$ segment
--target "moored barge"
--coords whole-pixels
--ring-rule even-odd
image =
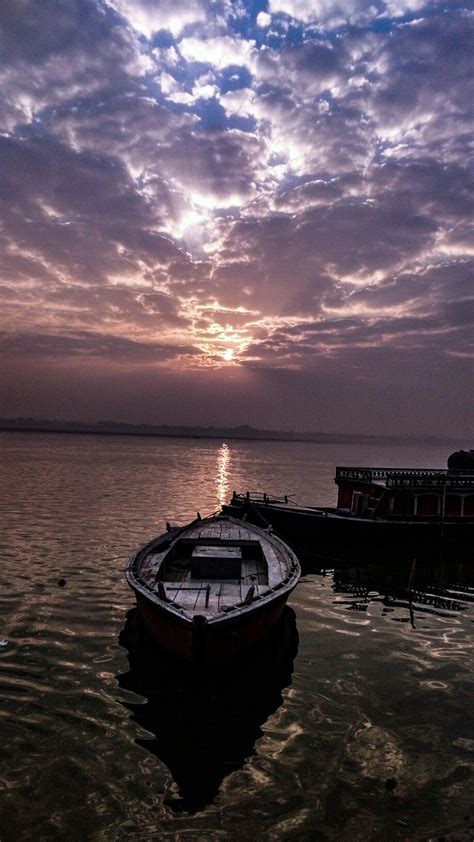
[[[352,551],[358,548],[405,547],[412,548],[440,546],[453,549],[462,554],[471,552],[474,535],[474,480],[473,451],[461,452],[450,456],[447,469],[354,467],[336,467],[335,482],[339,490],[336,507],[318,507],[297,505],[286,497],[277,498],[266,494],[234,493],[231,503],[223,507],[224,512],[249,519],[261,525],[269,524],[290,543],[317,542],[319,554],[336,555],[347,547]]]

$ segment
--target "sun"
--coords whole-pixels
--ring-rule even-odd
[[[233,361],[234,353],[233,349],[229,348],[223,352],[222,356],[225,361],[229,362]]]

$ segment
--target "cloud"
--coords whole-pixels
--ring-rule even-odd
[[[264,145],[260,139],[254,135],[233,129],[226,132],[210,131],[204,134],[193,131],[182,131],[179,136],[179,143],[170,143],[160,149],[160,158],[170,177],[193,193],[203,203],[223,207],[241,203],[242,199],[251,197],[254,193],[254,180],[262,163]]]
[[[58,359],[62,361],[62,365],[67,365],[67,361],[71,359],[80,361],[107,360],[122,364],[159,364],[184,355],[189,357],[193,352],[193,348],[152,343],[139,342],[122,337],[103,335],[97,332],[89,333],[83,331],[68,335],[32,334],[0,335],[0,354],[7,356],[11,355],[36,359],[45,358]]]
[[[209,38],[190,37],[182,39],[179,43],[179,51],[188,62],[196,62],[211,66],[221,70],[231,66],[251,67],[253,60],[255,41],[225,35]]]
[[[305,24],[316,24],[323,27],[338,28],[348,24],[354,26],[365,26],[377,19],[385,17],[392,18],[404,17],[405,15],[418,13],[429,5],[428,0],[382,0],[378,3],[369,3],[364,0],[310,0],[269,0],[269,9],[271,13],[287,15]]]
[[[69,328],[97,330],[154,340],[160,335],[185,331],[186,324],[179,316],[178,302],[165,292],[168,278],[165,268],[178,259],[187,260],[171,241],[156,230],[158,219],[152,204],[137,191],[125,168],[108,159],[74,151],[53,139],[22,141],[0,138],[0,179],[3,204],[3,238],[0,242],[3,287],[0,297],[9,329],[41,328],[47,331]]]
[[[296,91],[299,99],[302,93],[310,92],[316,94],[334,85],[345,74],[345,63],[348,59],[342,40],[335,44],[325,39],[317,39],[313,38],[298,46],[290,46],[279,49],[267,49],[259,52],[256,67],[256,75],[259,82],[266,80],[281,85],[292,81],[296,86]]]
[[[173,114],[165,105],[158,103],[154,98],[138,95],[131,97],[127,95],[112,97],[93,105],[89,103],[83,107],[64,108],[54,115],[54,123],[49,127],[76,151],[93,150],[108,158],[117,158],[119,163],[126,163],[131,176],[137,179],[147,171],[156,173],[157,151],[162,143],[169,141],[173,142],[181,128],[192,125],[196,122],[189,114]]]
[[[264,28],[268,27],[271,23],[271,15],[261,10],[257,15],[256,22],[258,26]]]
[[[168,30],[176,38],[188,26],[206,20],[206,12],[204,4],[198,0],[182,0],[178,3],[173,0],[107,0],[108,4],[121,14],[133,28],[149,39],[160,30]]]
[[[310,312],[318,312],[321,306],[321,295],[336,283],[369,284],[377,273],[382,273],[381,277],[410,261],[421,259],[431,247],[437,228],[429,218],[384,206],[383,203],[340,202],[329,205],[314,205],[295,216],[280,214],[264,219],[247,219],[234,224],[220,252],[220,264],[212,276],[222,281],[222,295],[235,299],[235,288],[227,289],[225,268],[229,265],[237,265],[243,254],[247,256],[241,270],[242,287],[247,305],[274,314],[301,312],[308,308]]]
[[[130,31],[116,26],[111,14],[90,0],[72,0],[66,4],[52,6],[25,0],[20,5],[6,0],[0,7],[0,24],[4,62],[0,75],[3,93],[0,111],[0,126],[11,132],[16,126],[31,123],[46,109],[94,95],[108,96],[113,91],[123,91],[153,68],[152,59],[143,52],[140,44]]]
[[[4,217],[4,232],[16,249],[34,255],[43,255],[45,261],[57,261],[63,271],[84,281],[99,276],[102,262],[108,263],[110,273],[127,271],[126,261],[121,261],[119,249],[134,249],[138,243],[145,259],[152,264],[168,263],[178,252],[168,239],[157,232],[157,219],[152,206],[136,190],[125,168],[112,159],[74,152],[71,148],[52,139],[19,140],[0,138],[0,174],[4,205],[8,210]]]
[[[332,26],[340,26],[346,23],[359,24],[366,23],[376,16],[376,5],[370,5],[364,0],[346,0],[342,2],[338,0],[269,0],[269,11],[273,14],[284,14],[292,17],[306,24],[311,23],[317,23]]]
[[[472,97],[472,52],[471,48],[474,17],[467,12],[461,11],[446,15],[433,16],[395,27],[392,38],[383,42],[371,62],[371,73],[374,79],[373,95],[365,108],[382,138],[395,147],[402,156],[430,155],[444,161],[460,160],[466,149],[468,112],[465,105]]]
[[[467,389],[471,287],[473,183],[469,167],[472,14],[460,8],[443,10],[436,0],[382,0],[371,5],[358,0],[271,0],[264,12],[245,2],[194,0],[181,4],[143,0],[75,0],[63,5],[5,1],[0,8],[3,54],[0,153],[0,302],[10,366],[17,355],[24,383],[29,363],[50,378],[56,358],[71,366],[99,367],[104,378],[116,367],[165,370],[218,369],[223,349],[232,347],[238,364],[227,366],[251,393],[258,379],[268,397],[277,379],[292,396],[291,371],[306,388],[312,376],[323,388],[343,368],[380,397],[387,371],[397,384],[398,396],[412,394],[433,360],[442,385],[449,391],[462,382]]]

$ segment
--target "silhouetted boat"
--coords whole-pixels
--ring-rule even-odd
[[[156,642],[172,654],[199,662],[224,662],[248,649],[265,636],[281,615],[287,599],[300,577],[300,565],[295,555],[282,541],[268,531],[224,515],[197,520],[182,528],[172,530],[146,544],[131,557],[126,572],[127,581],[136,594],[138,608],[149,633]]]
[[[280,498],[254,493],[234,494],[230,503],[222,508],[225,513],[238,517],[246,516],[249,521],[265,526],[270,525],[289,542],[297,544],[310,541],[323,554],[338,555],[348,548],[352,552],[362,547],[365,553],[368,548],[397,546],[454,549],[456,553],[471,552],[474,535],[474,469],[472,465],[472,451],[461,451],[449,457],[447,470],[358,467],[337,467],[335,481],[338,487],[338,498],[336,507],[317,507],[297,505],[286,497]]]
[[[254,754],[256,741],[263,736],[262,725],[283,703],[282,690],[291,684],[294,659],[298,648],[298,634],[293,610],[287,606],[268,636],[252,650],[252,656],[217,669],[185,662],[168,656],[152,644],[148,634],[143,633],[136,609],[130,610],[119,641],[128,651],[129,671],[118,676],[119,686],[142,697],[136,701],[123,701],[133,718],[150,735],[136,740],[138,744],[158,757],[169,768],[177,787],[165,790],[164,803],[174,811],[199,812],[213,801],[225,777],[243,767],[246,760]]]

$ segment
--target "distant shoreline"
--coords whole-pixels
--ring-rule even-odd
[[[47,420],[21,419],[0,419],[0,432],[73,434],[139,437],[208,439],[226,439],[231,440],[299,442],[327,444],[348,444],[417,445],[421,444],[431,446],[468,445],[465,441],[459,438],[448,438],[432,436],[424,437],[404,437],[369,435],[320,433],[303,433],[261,430],[245,426],[234,428],[162,426],[124,424],[111,422],[84,423],[80,422],[59,422]]]

